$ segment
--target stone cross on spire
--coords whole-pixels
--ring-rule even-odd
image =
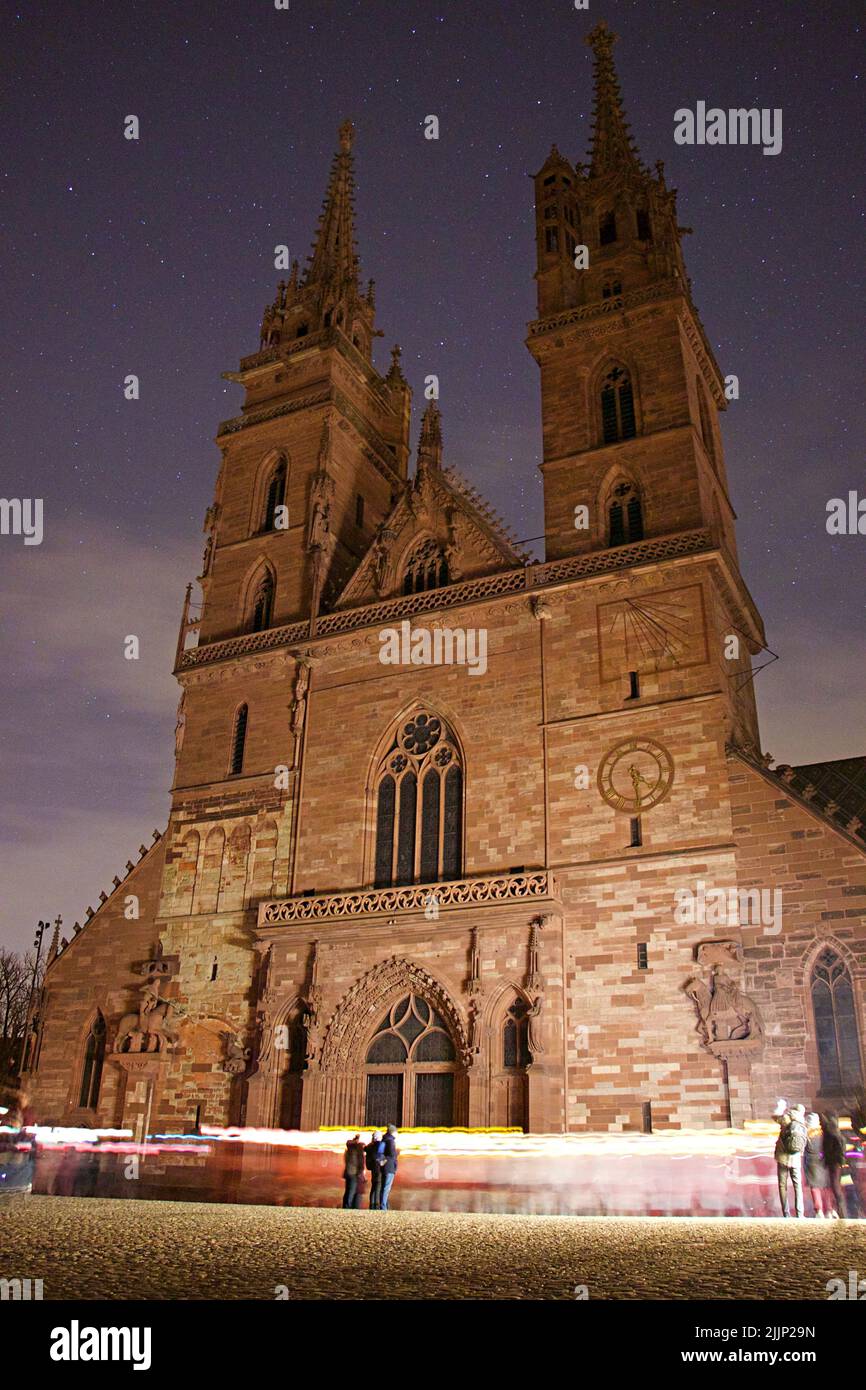
[[[644,171],[625,116],[619,84],[613,58],[613,47],[618,36],[610,30],[604,21],[598,21],[585,40],[594,52],[594,99],[592,145],[590,153],[590,178],[629,169],[639,172]]]
[[[339,128],[339,150],[334,157],[317,233],[302,284],[309,285],[332,281],[342,286],[350,284],[357,289],[359,265],[354,236],[354,173],[352,151],[355,129],[352,121],[345,121]]]

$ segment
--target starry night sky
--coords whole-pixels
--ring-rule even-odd
[[[826,500],[865,487],[862,448],[862,184],[864,125],[859,76],[862,6],[854,0],[592,0],[588,14],[568,0],[292,0],[286,13],[267,0],[50,1],[6,6],[0,28],[2,87],[2,495],[44,498],[46,539],[39,547],[1,536],[4,719],[1,942],[28,946],[35,918],[63,912],[65,931],[167,817],[177,687],[170,673],[184,585],[197,574],[219,456],[212,440],[219,421],[237,412],[241,390],[219,376],[257,348],[261,310],[275,290],[274,245],[284,243],[305,262],[342,119],[356,121],[357,229],[362,275],[377,280],[377,365],[384,370],[396,340],[415,396],[415,435],[425,374],[440,376],[445,454],[526,539],[542,531],[538,373],[522,342],[535,314],[532,183],[553,142],[574,161],[587,153],[592,99],[588,30],[603,17],[620,36],[615,53],[628,114],[644,162],[665,159],[667,183],[679,189],[679,220],[695,230],[683,243],[696,301],[723,372],[739,375],[742,395],[722,420],[743,571],[781,660],[757,677],[764,746],[781,761],[802,762],[864,754],[863,537],[826,535]],[[752,147],[677,147],[673,139],[675,109],[697,103],[783,108],[784,147],[775,159]],[[123,139],[123,118],[132,112],[142,122],[139,142]],[[141,660],[124,661],[123,638],[140,636]],[[140,376],[141,400],[124,400],[123,377]],[[439,142],[422,138],[425,115],[439,115]]]

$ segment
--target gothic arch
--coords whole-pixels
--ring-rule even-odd
[[[171,911],[175,915],[188,915],[192,910],[193,901],[198,875],[198,863],[200,847],[200,834],[193,829],[186,832],[180,840],[177,848],[178,858],[176,862]]]
[[[251,493],[250,511],[247,529],[247,536],[254,536],[269,528],[263,527],[265,504],[270,483],[275,471],[281,463],[285,465],[285,479],[284,502],[288,505],[289,491],[291,479],[291,462],[288,453],[283,449],[271,449],[263,458],[257,468]]]
[[[222,911],[243,909],[247,904],[247,881],[249,865],[250,839],[250,828],[245,822],[235,827],[228,841],[225,857],[218,904],[218,910]]]
[[[350,988],[338,1005],[328,1025],[321,1050],[321,1071],[337,1073],[356,1070],[363,1065],[367,1047],[384,1013],[402,994],[419,994],[443,1017],[449,1029],[459,1064],[464,1067],[469,1064],[470,1052],[465,1026],[450,991],[423,967],[407,959],[394,956],[374,967]]]
[[[440,731],[436,744],[430,745],[429,754],[417,767],[416,791],[418,811],[412,856],[413,868],[407,882],[438,882],[440,870],[450,878],[458,877],[465,869],[467,758],[456,720],[439,703],[415,697],[388,724],[371,757],[366,778],[363,862],[363,882],[373,884],[383,877],[382,866],[378,861],[382,827],[380,823],[380,799],[382,786],[389,777],[395,784],[395,818],[399,818],[399,779],[412,769],[406,767],[407,757],[398,746],[402,734],[417,720],[438,721]],[[435,764],[441,779],[437,825],[442,828],[437,855],[437,873],[423,872],[425,821],[424,797],[427,777]],[[445,832],[447,784],[449,776],[459,779],[458,825],[446,849]],[[393,769],[386,768],[385,764],[392,753],[397,761]],[[393,886],[383,881],[379,886]],[[410,756],[408,762],[418,761]]]
[[[597,362],[589,377],[588,419],[592,422],[592,443],[599,447],[636,437],[643,433],[640,403],[640,386],[638,373],[634,363],[605,354]],[[618,426],[614,437],[609,437],[605,421],[606,412],[603,403],[603,393],[609,389],[613,390],[612,410]]]
[[[257,597],[263,584],[269,581],[271,588],[270,620],[263,625],[266,627],[271,625],[275,603],[277,584],[276,572],[272,563],[264,557],[259,557],[251,566],[241,586],[238,619],[239,628],[243,632],[254,630],[252,626]]]
[[[76,1051],[76,1062],[70,1096],[71,1106],[76,1110],[86,1110],[97,1113],[102,1097],[102,1083],[104,1075],[104,1063],[107,1050],[108,1020],[108,1011],[101,1002],[94,1002],[79,1033]]]
[[[863,1085],[866,1077],[866,970],[847,944],[830,935],[816,938],[802,955],[804,1016],[806,1035],[806,1053],[810,1074],[814,1077],[818,1094],[837,1096]],[[846,982],[851,1012],[846,1020],[837,992],[840,986],[844,991]],[[818,992],[823,995],[825,1006],[829,1003],[829,1013],[821,1010],[823,1018],[819,1018]],[[830,1073],[838,1070],[838,1076],[831,1078]]]
[[[449,564],[446,552],[447,542],[440,539],[429,530],[415,535],[402,551],[398,562],[396,574],[398,587],[401,593],[409,595],[447,586],[451,581]]]
[[[225,831],[219,826],[213,826],[204,841],[201,870],[198,876],[194,898],[195,912],[202,913],[216,910],[222,873],[225,841]]]
[[[618,488],[631,487],[640,500],[641,531],[646,535],[648,528],[648,500],[642,477],[642,471],[634,467],[624,467],[619,463],[614,463],[606,472],[597,491],[595,514],[595,539],[598,544],[608,548],[610,541],[611,522],[610,511]]]

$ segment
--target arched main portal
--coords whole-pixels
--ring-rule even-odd
[[[397,1000],[382,1017],[366,1050],[365,1065],[365,1123],[374,1127],[392,1123],[400,1127],[451,1127],[454,1123],[455,1077],[458,1070],[455,1047],[444,1018],[422,995],[412,992]]]
[[[400,1127],[460,1126],[468,1123],[468,1072],[471,1056],[465,1025],[448,989],[421,965],[394,956],[374,967],[351,987],[338,1006],[326,1030],[320,1053],[317,1092],[309,1114],[311,1124],[394,1124]]]

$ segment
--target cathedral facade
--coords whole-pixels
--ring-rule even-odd
[[[862,1086],[866,1014],[866,840],[857,811],[864,801],[863,761],[775,769],[760,748],[751,662],[766,646],[762,621],[740,572],[719,420],[726,387],[691,296],[673,190],[640,160],[623,113],[608,29],[594,29],[595,111],[588,164],[573,164],[554,148],[535,177],[538,314],[526,338],[541,383],[545,560],[533,562],[445,456],[437,401],[426,402],[414,468],[410,468],[411,395],[396,347],[386,375],[374,367],[375,291],[362,284],[354,235],[352,125],[342,126],[311,258],[302,274],[296,264],[263,316],[259,348],[227,376],[245,390],[241,410],[218,428],[220,463],[196,605],[187,590],[175,664],[181,689],[170,819],[68,942],[55,940],[29,1034],[24,1078],[40,1120],[130,1127],[138,1134],[225,1123],[312,1129],[322,1125],[515,1126],[534,1131],[608,1131],[734,1124],[768,1113],[779,1094],[836,1109]]]

